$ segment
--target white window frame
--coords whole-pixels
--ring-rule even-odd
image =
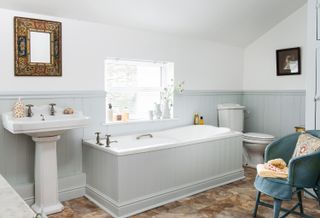
[[[107,94],[110,93],[115,92],[119,93],[138,92],[159,92],[159,98],[158,103],[161,103],[160,94],[161,91],[170,84],[170,82],[174,83],[174,64],[173,62],[156,61],[140,60],[129,59],[115,58],[107,58],[105,61],[105,78],[104,80],[105,90]],[[161,72],[160,73],[160,87],[158,88],[144,87],[137,87],[133,88],[125,87],[116,87],[110,88],[108,87],[107,78],[107,64],[116,64],[114,63],[127,64],[133,63],[135,62],[140,65],[143,64],[159,64]],[[146,114],[146,118],[140,119],[141,120],[147,120],[147,116]],[[107,96],[106,102],[108,105],[108,98]],[[173,107],[172,109],[172,114],[173,112]]]

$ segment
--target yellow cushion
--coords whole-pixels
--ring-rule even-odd
[[[316,137],[306,133],[302,134],[301,134],[298,139],[295,150],[292,157],[294,158],[310,154],[317,151],[320,151],[320,139]]]

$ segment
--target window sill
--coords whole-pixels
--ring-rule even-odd
[[[162,119],[146,120],[137,120],[121,121],[117,121],[107,122],[102,125],[108,126],[121,125],[123,125],[138,124],[149,123],[166,122],[172,121],[176,121],[179,119],[177,118],[171,118],[167,119]]]

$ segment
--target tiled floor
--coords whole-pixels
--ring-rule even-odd
[[[246,179],[206,191],[190,197],[179,200],[134,216],[134,218],[145,218],[149,217],[162,218],[178,218],[182,217],[187,218],[204,218],[208,217],[227,218],[232,217],[237,218],[252,217],[251,213],[255,202],[255,190],[253,186],[253,182],[255,177],[255,170],[249,168],[245,170],[246,175]],[[65,210],[61,213],[50,216],[50,218],[90,218],[94,217],[101,218],[109,218],[110,216],[84,197],[69,201],[64,202]],[[315,200],[308,199],[304,199],[304,205],[306,213],[315,217],[320,217],[320,207]],[[272,209],[263,207],[259,207],[258,213],[260,218],[264,217],[267,218],[272,217]],[[287,202],[283,204],[284,207],[288,207],[291,205]],[[263,197],[264,202],[270,200],[267,198]],[[295,216],[287,216],[290,217],[297,217]]]

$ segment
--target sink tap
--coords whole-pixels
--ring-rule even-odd
[[[106,147],[110,147],[110,144],[112,143],[116,143],[119,142],[115,140],[113,141],[110,140],[111,135],[108,135],[107,133],[106,138]]]
[[[52,104],[48,104],[51,106],[50,110],[50,114],[51,116],[55,116],[55,111],[56,113],[54,106],[56,106],[56,104],[54,103],[50,103]]]
[[[27,110],[27,117],[32,117],[33,116],[32,107],[35,105],[29,104],[27,106],[26,104]]]

